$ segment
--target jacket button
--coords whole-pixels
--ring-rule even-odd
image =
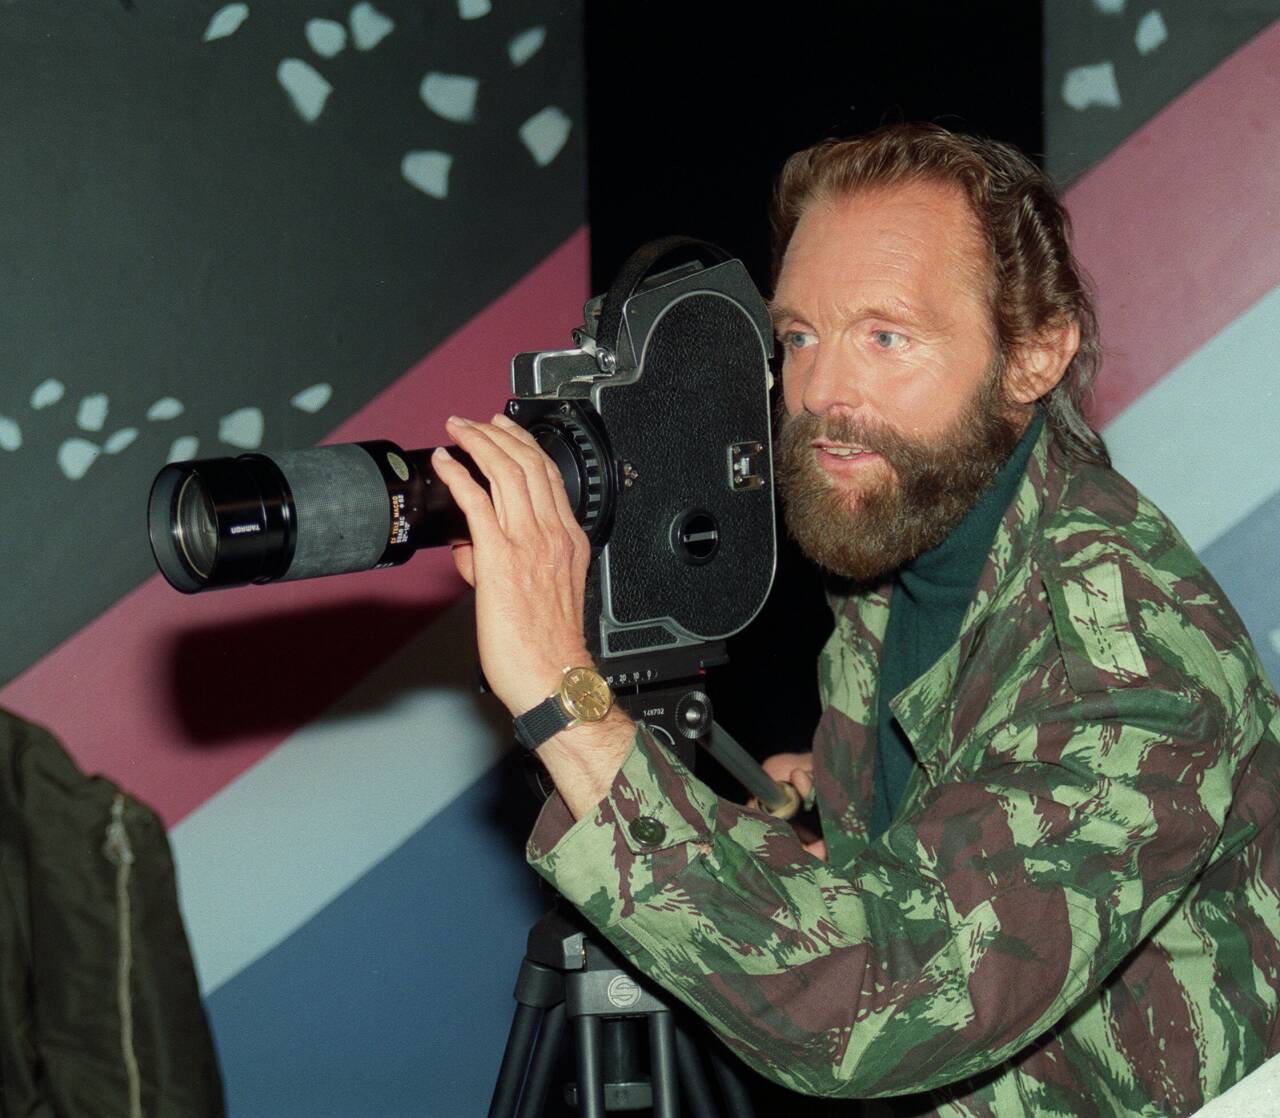
[[[641,845],[651,847],[660,845],[666,837],[666,826],[657,819],[651,816],[639,816],[629,823],[629,831],[634,840]]]

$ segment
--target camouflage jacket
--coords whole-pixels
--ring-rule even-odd
[[[1004,517],[956,643],[892,704],[920,762],[889,831],[869,845],[878,655],[889,612],[885,591],[835,598],[836,628],[819,662],[825,712],[815,739],[818,798],[830,860],[808,857],[788,826],[716,797],[643,733],[596,811],[574,823],[558,796],[549,801],[530,839],[529,860],[643,971],[702,1015],[749,1064],[798,1092],[853,1097],[912,1095],[910,1112],[946,1115],[1187,1115],[1280,1049],[1280,849],[1280,704],[1232,607],[1170,523],[1114,471],[1061,463],[1043,434]]]

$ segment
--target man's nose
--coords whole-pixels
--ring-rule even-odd
[[[856,412],[866,401],[866,388],[865,379],[856,362],[832,347],[815,355],[804,385],[802,403],[806,411],[816,415]]]

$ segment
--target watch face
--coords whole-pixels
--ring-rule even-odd
[[[613,695],[607,683],[598,673],[589,668],[574,668],[566,674],[560,688],[563,704],[572,718],[579,721],[592,722],[602,720],[613,704]]]

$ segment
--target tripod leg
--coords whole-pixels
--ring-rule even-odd
[[[534,1118],[542,1113],[558,1054],[567,1012],[563,1001],[547,1011],[530,1062],[518,1118]]]
[[[755,1111],[747,1090],[741,1080],[734,1062],[718,1043],[711,1043],[710,1048],[710,1058],[731,1118],[754,1118]]]
[[[545,1011],[535,1006],[517,1005],[504,1052],[488,1113],[488,1118],[509,1118],[514,1113],[521,1086],[524,1081],[527,1063],[539,1022]]]
[[[653,1118],[679,1118],[679,1104],[675,1062],[675,1040],[671,1012],[651,1013],[648,1018],[651,1081],[653,1093]]]
[[[601,1022],[599,1018],[589,1014],[577,1016],[575,1022],[578,1086],[578,1107],[584,1118],[605,1118],[604,1089],[601,1062]]]
[[[677,1062],[682,1083],[695,1118],[716,1118],[717,1110],[697,1047],[682,1027],[677,1027],[675,1037]]]

